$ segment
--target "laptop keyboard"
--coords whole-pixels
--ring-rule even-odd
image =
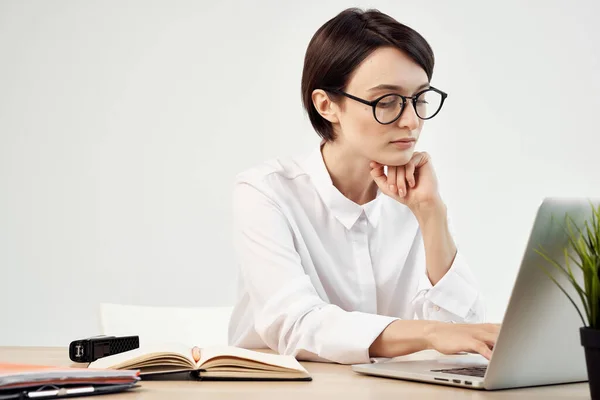
[[[484,377],[486,372],[487,366],[476,366],[478,367],[456,368],[446,369],[430,370],[433,372],[439,372],[452,374],[463,375],[478,377]]]

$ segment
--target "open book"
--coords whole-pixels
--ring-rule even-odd
[[[311,380],[310,375],[294,357],[265,353],[234,347],[222,346],[210,347],[201,349],[199,362],[195,362],[192,353],[192,347],[177,344],[152,344],[129,351],[98,359],[90,364],[88,368],[129,369],[140,370],[141,376],[189,371],[196,377],[200,379],[257,380]]]

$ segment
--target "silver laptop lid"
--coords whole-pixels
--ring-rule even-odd
[[[503,324],[485,377],[484,388],[492,389],[583,381],[587,380],[584,350],[580,344],[579,329],[583,324],[575,309],[568,299],[541,269],[540,265],[547,266],[580,307],[581,304],[577,295],[564,276],[556,271],[535,251],[541,244],[552,257],[564,265],[564,255],[561,250],[567,245],[567,237],[564,231],[564,217],[567,212],[578,225],[591,216],[590,201],[598,205],[599,199],[546,198],[540,206],[522,259],[522,263],[503,320]],[[503,251],[501,242],[498,246],[498,251]]]

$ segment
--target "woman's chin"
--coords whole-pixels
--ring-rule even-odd
[[[407,164],[412,158],[413,152],[405,152],[387,155],[381,154],[375,161],[383,165],[392,166],[402,166]]]

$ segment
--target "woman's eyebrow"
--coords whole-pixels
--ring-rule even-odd
[[[384,89],[389,90],[402,91],[405,89],[402,87],[397,85],[387,84],[380,84],[368,90],[369,91],[382,90]],[[417,91],[430,87],[430,83],[428,82],[419,86],[416,90]]]

